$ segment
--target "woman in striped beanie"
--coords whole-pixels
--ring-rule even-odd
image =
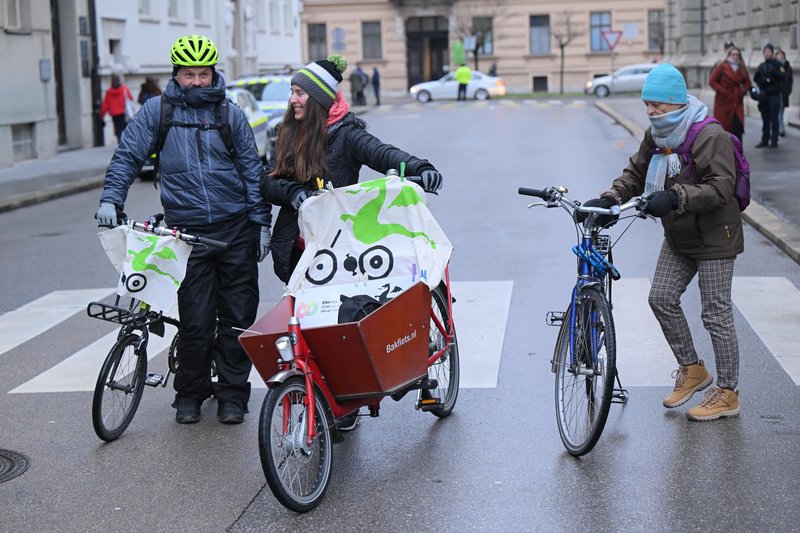
[[[441,187],[442,177],[431,163],[383,142],[367,132],[365,122],[353,114],[339,87],[348,65],[344,57],[332,54],[328,59],[310,63],[296,72],[291,81],[291,94],[283,120],[278,129],[278,139],[261,185],[262,193],[266,201],[282,207],[273,228],[271,247],[276,275],[286,284],[303,251],[303,244],[299,238],[297,211],[304,200],[318,188],[329,182],[336,188],[358,183],[360,168],[365,165],[380,173],[399,168],[405,162],[407,175],[422,176],[425,190],[436,191]]]

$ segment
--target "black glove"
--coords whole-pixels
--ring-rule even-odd
[[[610,196],[604,196],[599,198],[591,199],[582,204],[585,207],[597,207],[609,209],[618,203]],[[608,226],[614,223],[618,219],[618,215],[597,215],[597,225],[602,226]],[[577,222],[581,223],[590,215],[587,213],[576,211],[575,216]]]
[[[298,211],[301,205],[309,196],[309,191],[304,188],[300,188],[294,195],[291,201],[291,207]]]
[[[442,177],[440,173],[434,169],[423,170],[420,174],[422,181],[423,189],[427,192],[435,193],[441,188],[442,184]]]
[[[657,191],[652,193],[646,197],[648,203],[644,211],[645,213],[659,218],[665,216],[678,207],[678,195],[673,189],[663,191]]]

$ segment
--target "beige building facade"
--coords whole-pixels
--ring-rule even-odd
[[[663,57],[664,0],[613,0],[606,2],[570,0],[552,1],[518,0],[305,0],[301,18],[303,60],[318,60],[334,52],[344,55],[352,65],[360,63],[369,74],[375,66],[381,72],[381,92],[392,95],[405,94],[411,84],[438,78],[459,62],[461,46],[476,44],[478,69],[486,73],[494,66],[498,75],[503,77],[509,92],[560,92],[562,85],[562,43],[563,47],[563,92],[580,92],[588,80],[626,64],[658,61]],[[475,69],[475,54],[467,49],[464,61]],[[608,43],[619,35],[612,52]]]

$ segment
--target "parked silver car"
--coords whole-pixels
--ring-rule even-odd
[[[458,93],[458,83],[455,78],[454,72],[450,72],[438,80],[420,83],[412,86],[409,91],[411,96],[420,102],[424,103],[432,100],[447,99],[457,99]],[[504,96],[506,92],[506,87],[503,78],[495,77],[473,70],[471,75],[471,79],[467,86],[466,95],[467,99],[485,100],[491,97]]]
[[[643,88],[645,80],[650,71],[657,65],[653,63],[627,65],[618,69],[612,75],[600,76],[586,83],[584,90],[586,94],[594,94],[598,97],[605,97],[612,93],[617,93],[639,91]]]

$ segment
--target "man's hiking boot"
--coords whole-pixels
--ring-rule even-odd
[[[201,418],[201,407],[203,401],[189,398],[180,398],[176,400],[176,422],[180,424],[189,424],[199,422]]]
[[[673,408],[683,404],[691,398],[694,393],[708,387],[712,382],[712,378],[705,367],[703,361],[699,360],[697,364],[681,366],[671,375],[675,378],[675,384],[673,392],[662,401],[665,408]]]
[[[738,392],[728,389],[716,387],[712,387],[705,394],[703,401],[698,405],[692,408],[687,411],[687,418],[696,421],[707,421],[714,420],[725,417],[735,417],[741,412],[738,396]]]

